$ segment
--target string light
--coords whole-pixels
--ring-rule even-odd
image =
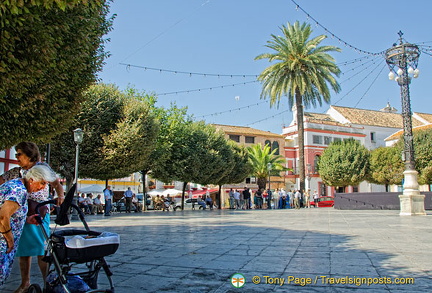
[[[344,80],[340,82],[340,84],[344,84],[343,83],[350,80],[354,77],[360,74],[371,67],[371,66],[375,65],[377,60],[376,60],[372,62],[373,63],[365,67],[361,70],[355,73]],[[360,67],[366,65],[364,64],[360,65],[362,66],[358,66],[346,72],[349,72],[354,70]]]
[[[432,56],[432,54],[424,50],[422,50],[420,51],[427,55]],[[431,51],[432,53],[432,50],[428,50]]]
[[[264,118],[260,120],[247,124],[243,125],[245,126],[248,126],[261,122],[268,120],[275,117],[276,116],[278,116],[291,110],[288,110],[290,109],[286,110],[285,110],[279,113],[273,115],[266,118]]]
[[[356,88],[365,80],[369,77],[371,73],[375,71],[380,65],[379,63],[378,65],[369,72],[362,80],[358,83],[349,91],[337,101],[333,104],[335,105],[337,104],[349,94]]]
[[[128,68],[132,67],[136,68],[140,68],[146,70],[159,71],[160,73],[164,72],[178,74],[186,74],[190,76],[196,75],[197,76],[201,76],[208,77],[206,76],[217,77],[232,77],[230,78],[237,77],[244,77],[242,78],[249,77],[254,77],[256,78],[260,75],[242,74],[225,74],[207,73],[189,72],[173,70],[163,69],[159,68],[155,68],[143,66],[134,65],[130,64],[120,63],[120,65],[125,65],[127,69]]]
[[[384,69],[385,67],[386,69],[386,64],[384,64],[380,71],[378,73],[375,78],[365,92],[358,101],[355,105],[354,108],[357,108],[357,106],[360,102],[366,95],[374,84]]]
[[[365,59],[373,58],[377,58],[379,57],[368,55],[366,55],[366,56],[354,59],[349,61],[345,61],[340,63],[337,63],[338,66],[344,66],[356,63],[364,60]]]
[[[307,19],[311,19],[312,20],[319,26],[323,29],[324,29],[326,33],[330,34],[333,38],[337,39],[340,43],[351,49],[355,50],[356,52],[361,53],[368,55],[374,55],[374,56],[378,55],[383,56],[385,52],[385,50],[377,53],[374,53],[363,50],[351,45],[337,36],[320,23],[307,12],[298,4],[293,0],[291,0],[296,6],[297,10],[300,9],[307,17]]]
[[[244,85],[258,82],[258,80],[253,80],[255,81],[251,81],[240,83],[226,85],[216,86],[207,88],[203,88],[190,90],[185,90],[181,91],[171,92],[156,94],[157,96],[161,96],[174,94],[185,93],[198,92],[207,90],[211,90],[219,88],[230,87],[232,87],[240,85]]]
[[[265,101],[253,104],[250,105],[237,108],[224,111],[214,113],[200,116],[195,117],[198,118],[202,118],[211,116],[215,116],[223,114],[228,113],[235,111],[237,111],[248,108],[255,106],[257,106],[264,103],[268,103],[268,101],[266,99]]]

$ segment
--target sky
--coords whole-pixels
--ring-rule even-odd
[[[268,100],[260,98],[262,86],[255,78],[270,64],[267,60],[254,60],[259,54],[272,52],[266,45],[272,34],[281,35],[280,26],[297,21],[310,23],[313,29],[312,37],[324,34],[329,37],[320,44],[341,47],[342,53],[331,53],[342,72],[338,79],[342,89],[339,93],[331,93],[331,105],[377,110],[384,108],[388,102],[401,113],[400,88],[396,82],[388,79],[389,70],[383,56],[364,53],[378,53],[390,48],[399,40],[398,32],[402,31],[405,42],[418,44],[427,53],[421,53],[418,66],[421,75],[410,84],[411,107],[414,112],[431,113],[432,49],[431,17],[432,1],[428,0],[378,0],[347,1],[341,0],[294,0],[283,0],[161,0],[157,1],[135,0],[114,0],[109,13],[116,15],[106,48],[110,55],[102,71],[98,75],[101,82],[114,84],[122,90],[132,86],[141,92],[158,95],[157,106],[168,107],[173,103],[180,107],[188,107],[188,113],[196,119],[211,123],[251,127],[280,134],[284,126],[288,126],[292,120],[292,114],[286,97],[282,97],[279,106],[270,107]],[[325,113],[330,105],[324,104],[315,108],[307,108],[307,112]]]

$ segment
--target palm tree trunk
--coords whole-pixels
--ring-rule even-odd
[[[297,90],[296,89],[295,98],[295,102],[297,113],[298,136],[299,154],[299,170],[300,190],[302,193],[305,188],[305,168],[304,145],[304,124],[303,117],[304,115],[303,110],[302,97],[299,91]]]
[[[257,178],[257,184],[259,189],[265,190],[267,179],[265,178]]]

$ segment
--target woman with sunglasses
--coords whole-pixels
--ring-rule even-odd
[[[34,215],[27,218],[27,199],[28,193],[35,192],[44,189],[49,181],[55,181],[56,177],[55,173],[47,166],[40,165],[32,168],[23,178],[13,179],[5,183],[0,186],[0,263],[0,286],[3,285],[10,273],[15,255],[20,239],[25,222],[36,223]]]
[[[14,293],[19,293],[26,292],[30,284],[31,256],[38,256],[38,264],[44,280],[47,273],[47,263],[42,260],[44,254],[45,240],[40,228],[27,222],[24,227],[16,254],[19,258],[21,277],[21,283]],[[36,144],[31,142],[21,142],[15,146],[16,154],[16,158],[20,167],[13,168],[0,176],[0,184],[11,179],[23,178],[27,172],[37,165],[43,165],[51,169],[47,164],[41,162],[41,156],[38,148]],[[36,192],[32,192],[28,194],[28,198],[38,202],[46,201],[49,197],[49,190],[48,185],[43,189]],[[57,204],[61,204],[64,198],[64,190],[58,178],[56,178],[48,183],[55,189],[58,196],[57,200]],[[43,220],[43,226],[49,235],[50,218],[48,213]]]

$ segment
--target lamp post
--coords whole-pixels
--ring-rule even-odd
[[[79,146],[83,141],[83,135],[84,133],[82,129],[78,128],[73,131],[74,135],[74,141],[76,145],[75,169],[75,182],[76,186],[75,195],[73,200],[73,204],[77,205],[78,203],[78,175],[79,155]],[[72,216],[72,220],[76,220],[78,219],[78,215],[76,210],[74,208]]]
[[[386,50],[385,55],[386,61],[390,69],[389,78],[396,81],[400,87],[402,107],[402,112],[404,136],[404,144],[403,157],[405,164],[403,194],[399,195],[400,201],[400,215],[425,215],[424,200],[425,196],[420,194],[419,190],[419,186],[417,178],[418,173],[415,169],[415,161],[413,141],[412,124],[409,85],[411,81],[410,75],[416,79],[420,73],[417,68],[420,51],[417,45],[408,43],[404,43],[402,37],[403,33],[399,30],[399,44],[394,44],[392,48]]]

